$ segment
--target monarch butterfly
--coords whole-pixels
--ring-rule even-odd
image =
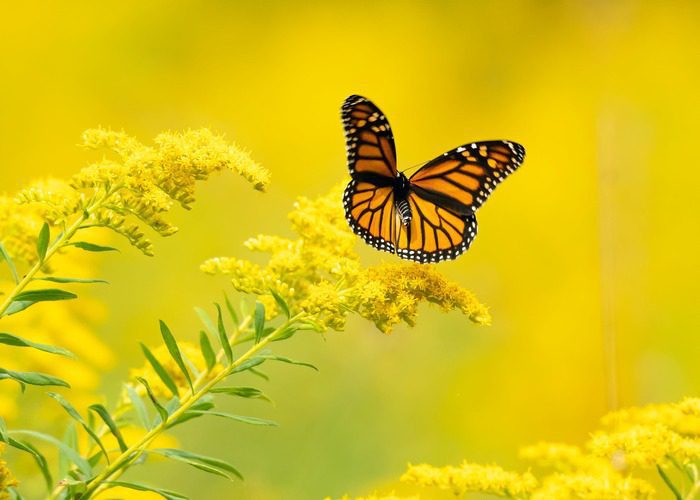
[[[396,151],[392,132],[388,121],[380,109],[369,100],[359,95],[351,95],[344,102],[341,112],[346,138],[348,168],[352,178],[344,192],[343,201],[346,218],[352,230],[372,246],[380,250],[397,254],[400,258],[426,263],[454,259],[468,249],[476,234],[477,228],[475,212],[485,201],[496,186],[522,164],[525,152],[522,145],[509,141],[488,141],[466,144],[451,150],[424,164],[409,177],[397,169]]]

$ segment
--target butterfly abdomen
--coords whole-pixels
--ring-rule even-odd
[[[396,203],[396,207],[399,214],[401,220],[404,225],[408,226],[412,219],[412,214],[410,206],[406,199],[402,199]]]
[[[408,226],[412,219],[412,214],[409,202],[408,201],[408,196],[410,188],[410,184],[407,178],[403,173],[399,172],[396,178],[394,189],[394,193],[396,208],[402,223],[406,226]]]

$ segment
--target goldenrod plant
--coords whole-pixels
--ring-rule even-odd
[[[543,442],[520,449],[520,458],[526,461],[532,470],[521,472],[508,471],[496,465],[484,465],[466,462],[456,466],[439,467],[428,464],[410,465],[399,480],[416,490],[416,496],[374,495],[376,499],[416,498],[421,495],[432,498],[431,491],[444,490],[460,497],[474,493],[521,499],[543,500],[552,499],[628,499],[673,498],[680,500],[700,499],[700,398],[686,398],[676,403],[651,405],[631,408],[611,412],[602,419],[602,429],[593,433],[584,447],[561,443]],[[663,491],[658,491],[652,483],[649,472],[656,472]]]
[[[338,189],[317,199],[299,198],[289,218],[298,237],[292,240],[274,236],[259,236],[244,243],[248,248],[271,254],[265,267],[237,258],[211,258],[200,266],[204,272],[229,274],[241,305],[227,296],[211,308],[195,308],[203,327],[193,335],[199,344],[178,340],[164,320],[158,325],[163,344],[155,347],[140,343],[146,364],[133,372],[113,404],[94,403],[82,414],[68,396],[51,391],[47,394],[72,419],[62,439],[42,431],[10,428],[0,417],[0,440],[35,459],[51,499],[90,499],[115,489],[155,492],[168,499],[185,498],[165,488],[134,482],[122,476],[152,457],[164,457],[231,480],[243,477],[237,466],[205,454],[180,449],[175,441],[163,440],[170,430],[198,417],[219,418],[250,425],[276,426],[272,420],[220,411],[216,406],[218,398],[270,399],[260,388],[236,384],[237,375],[246,372],[266,378],[261,365],[277,362],[316,369],[312,364],[275,353],[272,346],[303,331],[318,332],[342,329],[350,312],[370,320],[383,333],[399,323],[415,324],[418,304],[430,301],[446,311],[459,310],[476,324],[489,324],[490,314],[474,295],[441,276],[434,267],[415,264],[384,264],[364,269],[354,249],[355,239],[344,220]],[[5,316],[42,310],[35,303],[73,299],[76,295],[62,289],[36,289],[29,286],[40,280],[63,284],[98,282],[91,277],[56,277],[51,266],[56,258],[76,249],[97,253],[114,249],[83,238],[91,228],[104,226],[126,237],[132,245],[151,256],[153,246],[130,220],[136,218],[165,237],[177,230],[162,217],[176,202],[187,208],[192,203],[195,180],[204,180],[212,173],[228,166],[261,190],[268,182],[268,173],[238,149],[207,130],[158,136],[155,148],[145,147],[122,133],[96,130],[85,133],[86,146],[107,148],[118,155],[119,161],[103,160],[84,169],[68,184],[35,185],[16,196],[17,210],[32,210],[34,222],[24,229],[22,216],[4,234],[3,257],[14,278],[2,310]],[[21,384],[69,386],[55,375],[4,369],[5,377]],[[68,350],[9,333],[1,337],[7,346],[28,348],[57,355],[74,356]],[[44,449],[46,445],[56,449],[59,463],[53,465]],[[7,488],[16,499],[22,497],[14,482],[7,482]],[[14,262],[20,262],[29,270],[19,273]]]

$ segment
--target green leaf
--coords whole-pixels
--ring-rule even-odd
[[[13,261],[10,256],[7,252],[1,241],[0,244],[0,257],[7,263],[11,273],[15,282],[15,283],[19,283],[19,277],[15,266]]]
[[[48,224],[45,221],[40,230],[39,235],[37,239],[37,250],[40,264],[44,262],[48,248],[49,241],[50,235],[50,229]]]
[[[72,242],[67,244],[66,246],[70,245],[83,250],[93,252],[120,251],[116,248],[107,246],[103,246],[87,242],[77,241],[79,242]]]
[[[279,426],[276,422],[270,420],[247,416],[235,415],[221,412],[206,410],[205,411],[199,410],[190,410],[185,413],[191,413],[203,415],[216,416],[229,419],[236,421],[245,423],[253,425],[266,426]]]
[[[171,428],[194,418],[200,417],[203,415],[195,414],[190,415],[186,413],[182,414],[177,418],[169,423],[168,428]],[[214,408],[214,404],[209,400],[201,400],[191,406],[189,410],[209,410]]]
[[[76,356],[66,349],[59,347],[33,342],[18,336],[8,333],[0,333],[0,344],[9,345],[19,347],[28,347],[54,354],[66,356],[74,359]]]
[[[175,383],[167,371],[152,353],[144,343],[140,343],[144,355],[159,377],[164,384],[175,397],[179,397],[179,393]]]
[[[285,340],[292,337],[300,328],[296,325],[288,325],[285,329],[272,340],[275,342]]]
[[[23,383],[31,385],[46,386],[55,386],[70,387],[70,385],[66,382],[50,375],[36,372],[20,372],[4,369],[6,368],[0,368],[0,380],[5,379],[12,379],[20,383]]]
[[[77,432],[75,424],[73,421],[69,421],[62,440],[66,445],[77,451],[78,447],[77,440],[78,442]],[[59,452],[58,463],[58,477],[65,479],[67,477],[72,466],[72,462],[68,456],[63,453]]]
[[[68,300],[77,298],[77,295],[60,289],[41,289],[21,292],[15,296],[13,301],[5,312],[6,315],[14,314],[23,310],[39,302],[50,301]]]
[[[266,381],[270,381],[270,377],[263,372],[254,368],[250,368],[249,371],[250,373],[259,377]]]
[[[309,363],[299,361],[284,357],[276,355],[270,354],[262,354],[258,356],[259,358],[274,360],[286,363],[291,364],[308,367],[318,372],[319,370],[317,367]]]
[[[156,409],[160,417],[161,422],[165,422],[168,417],[168,413],[166,409],[160,404],[155,396],[152,391],[148,382],[144,378],[140,377],[136,377],[139,382],[145,387],[150,400]]]
[[[91,477],[92,473],[92,469],[88,462],[81,455],[68,445],[50,435],[34,431],[26,430],[17,430],[15,431],[10,431],[10,435],[20,434],[47,442],[55,446],[71,460],[78,468],[81,473],[86,477]]]
[[[244,398],[255,399],[261,399],[266,401],[271,402],[271,399],[267,396],[260,390],[256,388],[252,387],[225,387],[215,387],[209,390],[210,393],[214,393],[225,394]]]
[[[290,313],[288,305],[284,299],[273,289],[270,289],[270,292],[280,309],[284,314],[287,318],[290,318]]]
[[[108,486],[108,488],[121,487],[138,491],[153,492],[160,495],[167,500],[188,500],[188,497],[172,491],[149,486],[139,483],[120,481],[107,481],[102,483],[103,484]]]
[[[231,374],[249,370],[265,362],[266,359],[259,357],[254,357],[243,362],[238,366],[232,370]]]
[[[100,416],[102,420],[108,428],[117,441],[120,449],[124,453],[128,448],[118,427],[112,418],[108,411],[103,405],[99,404],[93,404],[88,408]]]
[[[134,388],[131,385],[127,384],[125,386],[128,395],[141,426],[147,430],[151,428],[150,423],[150,417],[148,411],[143,402],[143,401]]]
[[[254,321],[255,339],[256,344],[262,340],[265,323],[265,309],[264,305],[260,302],[256,302],[255,307]]]
[[[242,480],[244,478],[239,471],[230,464],[222,460],[211,457],[190,452],[184,450],[167,448],[154,449],[149,451],[169,458],[187,463],[199,469],[231,479],[232,479],[228,473],[235,475]]]
[[[107,462],[110,463],[109,457],[106,449],[97,435],[90,427],[75,408],[64,398],[60,394],[49,392],[47,394],[58,402],[74,420],[80,424],[86,432],[95,442],[101,450]]]
[[[50,491],[53,487],[53,482],[47,461],[44,456],[29,443],[18,441],[9,436],[9,433],[4,419],[0,416],[0,441],[4,442],[13,447],[32,455],[37,463],[45,479],[48,491]]]
[[[237,329],[240,323],[234,307],[233,306],[227,294],[225,293],[224,292],[225,302],[226,306],[233,322]]]
[[[167,325],[161,320],[160,325],[161,334],[168,350],[171,356],[181,370],[187,381],[191,389],[192,393],[195,393],[190,375],[187,369],[176,341]]]
[[[194,309],[200,320],[203,324],[209,333],[216,336],[217,330],[207,312],[202,309],[196,306]]]
[[[233,361],[233,353],[224,324],[222,314],[221,308],[219,304],[215,304],[217,309],[217,322],[219,338],[221,344],[226,356],[229,366]]]
[[[207,365],[207,369],[211,371],[216,364],[216,357],[210,342],[208,335],[204,331],[200,331],[200,348]]]
[[[99,283],[108,284],[109,282],[105,280],[99,279],[90,279],[76,278],[62,277],[47,276],[43,277],[32,278],[32,281],[45,281],[57,283],[75,283],[86,284]]]

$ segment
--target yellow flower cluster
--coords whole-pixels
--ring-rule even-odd
[[[153,147],[144,145],[124,133],[101,129],[91,129],[83,134],[83,145],[88,148],[106,151],[116,155],[116,160],[104,158],[84,168],[72,178],[70,184],[51,180],[37,183],[21,191],[15,199],[18,203],[36,206],[43,219],[64,229],[71,226],[74,217],[84,217],[79,222],[81,227],[101,226],[109,228],[125,237],[134,246],[147,255],[153,255],[153,244],[146,238],[138,221],[150,227],[161,236],[169,236],[178,229],[163,217],[176,202],[188,209],[193,202],[196,181],[207,179],[211,174],[227,168],[241,175],[259,190],[264,190],[269,182],[269,173],[250,158],[246,152],[206,129],[188,131],[181,133],[164,133],[157,136]]]
[[[263,235],[248,240],[243,244],[251,250],[269,254],[267,265],[261,266],[239,258],[222,257],[210,259],[202,264],[201,270],[210,274],[221,273],[229,275],[235,288],[241,292],[255,294],[266,306],[268,317],[274,317],[278,312],[270,289],[285,298],[293,311],[306,313],[322,326],[339,330],[344,327],[348,313],[355,312],[371,321],[383,332],[388,332],[398,323],[414,324],[418,305],[422,302],[431,302],[446,310],[460,310],[475,323],[487,324],[491,321],[487,309],[469,292],[441,276],[433,266],[410,263],[398,264],[384,264],[364,269],[360,266],[359,257],[354,249],[357,239],[346,223],[340,201],[342,191],[338,186],[327,195],[314,200],[300,197],[289,217],[293,229],[298,236],[294,239]]]
[[[8,500],[11,498],[8,489],[18,485],[17,481],[13,477],[4,460],[0,460],[0,500]],[[4,452],[4,444],[0,444],[0,453]]]
[[[415,465],[409,465],[408,469],[405,474],[401,477],[401,481],[420,486],[436,487],[443,490],[452,491],[455,495],[460,496],[468,492],[478,492],[501,496],[520,497],[532,493],[537,486],[537,481],[533,475],[528,472],[523,474],[507,471],[495,465],[481,465],[465,462],[459,466],[435,467],[427,464]]]
[[[606,415],[601,421],[610,429],[594,432],[584,448],[568,444],[543,442],[520,449],[520,457],[532,463],[543,474],[536,479],[530,472],[518,473],[506,471],[495,465],[479,465],[465,462],[460,466],[435,467],[431,465],[410,465],[401,480],[414,485],[432,487],[451,491],[456,495],[472,492],[535,500],[596,499],[644,499],[656,497],[656,490],[644,475],[644,468],[655,468],[660,475],[659,483],[665,485],[675,498],[700,499],[700,437],[699,432],[700,398],[686,398],[679,402],[619,410]]]
[[[19,206],[12,197],[0,195],[0,240],[16,263],[32,263],[37,260],[36,239],[43,222],[42,212],[35,207],[25,206]]]

